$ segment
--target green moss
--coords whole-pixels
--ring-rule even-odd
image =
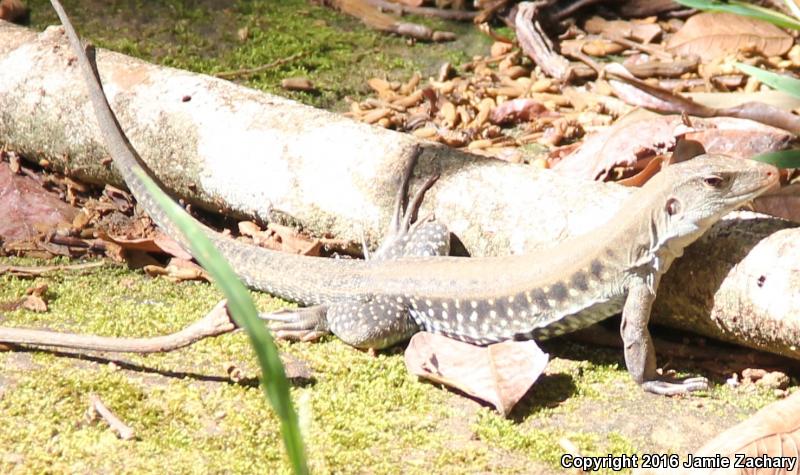
[[[508,419],[431,384],[421,383],[406,372],[400,348],[372,356],[347,346],[331,337],[318,344],[279,344],[281,351],[305,362],[313,372],[313,381],[292,388],[313,466],[318,473],[434,473],[526,473],[532,464],[542,464],[545,473],[557,467],[564,449],[559,442],[563,437],[575,443],[585,456],[653,451],[647,433],[630,432],[631,417],[652,424],[690,413],[701,419],[737,420],[774,399],[767,390],[751,394],[716,386],[704,399],[670,400],[644,395],[619,365],[619,353],[555,340],[548,351],[557,355],[548,366],[548,371]],[[3,370],[0,381],[0,472],[38,473],[113,472],[134,473],[157,471],[167,465],[175,473],[219,472],[242,473],[283,473],[287,472],[276,419],[254,382],[259,372],[243,334],[236,333],[202,341],[185,349],[166,354],[117,356],[99,355],[91,358],[30,351],[0,353]],[[221,297],[212,285],[190,282],[174,283],[162,278],[154,279],[120,265],[111,264],[81,272],[61,272],[30,280],[0,275],[0,303],[16,300],[32,285],[47,284],[48,313],[17,310],[0,315],[0,324],[129,337],[165,334],[182,328],[204,315]],[[136,430],[137,441],[119,441],[102,422],[87,422],[83,416],[92,392]],[[282,306],[284,302],[253,292],[259,308],[266,310]],[[230,382],[225,368],[232,362],[245,373],[243,383]],[[13,258],[0,261],[20,265],[61,263]]]
[[[150,2],[126,0],[64,0],[64,4],[78,30],[100,46],[164,65],[208,74],[258,67],[299,54],[303,56],[257,74],[237,79],[248,86],[289,97],[311,105],[341,110],[346,108],[345,97],[361,98],[367,93],[366,80],[375,76],[405,81],[416,69],[429,76],[444,60],[458,64],[474,54],[485,53],[490,40],[468,24],[453,24],[413,17],[407,20],[425,23],[437,29],[456,30],[459,36],[457,42],[444,44],[411,44],[404,38],[384,34],[367,29],[356,19],[305,0],[219,2],[215,0],[171,0],[163,2]],[[58,22],[47,0],[32,0],[32,26],[39,29]],[[319,93],[291,92],[280,89],[280,80],[295,76],[309,77],[319,89]],[[237,31],[247,29],[248,35],[244,41],[239,39]]]

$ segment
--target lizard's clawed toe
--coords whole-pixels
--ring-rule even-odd
[[[330,333],[326,317],[327,308],[324,306],[312,306],[312,307],[293,309],[285,309],[270,313],[262,313],[258,316],[263,320],[270,322],[269,327],[276,338],[294,341],[313,341],[318,340],[321,336]]]

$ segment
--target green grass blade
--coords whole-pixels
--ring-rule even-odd
[[[263,322],[258,318],[256,308],[245,287],[238,278],[229,264],[219,253],[212,243],[181,207],[165,194],[151,178],[140,169],[133,170],[145,184],[149,192],[163,210],[189,240],[192,254],[205,269],[213,276],[214,282],[223,292],[228,302],[228,308],[236,323],[245,330],[255,351],[262,373],[261,386],[281,421],[281,430],[289,459],[295,474],[308,474],[303,441],[300,431],[297,414],[292,403],[285,372],[276,347]]]
[[[800,149],[796,149],[792,150],[787,150],[763,153],[753,157],[751,159],[771,164],[779,168],[800,168]]]
[[[800,21],[790,16],[777,11],[755,5],[745,2],[734,0],[725,1],[715,0],[674,0],[678,3],[685,6],[701,10],[727,12],[758,19],[786,28],[800,30]]]
[[[798,79],[776,73],[738,62],[736,64],[738,69],[747,74],[754,77],[764,83],[775,89],[792,95],[796,97],[800,97],[800,79]]]

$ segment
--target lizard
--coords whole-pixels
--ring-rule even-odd
[[[381,349],[400,343],[422,329],[481,346],[511,339],[546,339],[583,328],[622,312],[621,334],[628,373],[647,392],[670,395],[705,389],[709,385],[704,378],[669,380],[658,376],[654,348],[647,324],[661,277],[686,248],[724,215],[778,184],[778,169],[764,163],[708,154],[665,168],[629,197],[610,220],[588,234],[569,238],[551,248],[519,255],[467,258],[447,256],[449,234],[445,226],[428,218],[411,223],[429,180],[405,207],[404,203],[418,149],[405,166],[387,239],[369,260],[329,259],[283,253],[236,241],[204,226],[207,235],[248,286],[306,306],[264,316],[280,337],[303,338],[330,332],[351,346],[366,349]],[[109,153],[130,191],[157,226],[187,249],[186,239],[156,204],[134,170],[151,173],[123,133],[104,93],[91,46],[84,48],[58,0],[51,0],[73,49]]]

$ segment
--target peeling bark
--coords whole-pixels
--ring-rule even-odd
[[[408,151],[417,141],[414,137],[374,127],[219,79],[155,65],[100,49],[97,62],[110,101],[129,137],[149,167],[175,195],[203,208],[265,219],[280,218],[298,223],[313,232],[357,240],[363,231],[374,244],[387,224],[392,201]],[[725,221],[688,250],[663,279],[654,319],[745,345],[799,358],[797,327],[800,323],[799,270],[800,228],[775,233],[793,224],[762,215]],[[478,157],[426,142],[417,172],[416,185],[435,172],[441,177],[428,194],[421,214],[432,213],[447,224],[471,255],[499,255],[546,247],[572,235],[588,232],[617,212],[630,191],[617,185],[567,179],[545,170]],[[0,142],[32,159],[47,159],[53,166],[85,181],[120,183],[118,175],[100,163],[107,156],[87,97],[60,29],[53,27],[38,35],[0,21]],[[766,272],[766,282],[758,288],[760,272]]]

